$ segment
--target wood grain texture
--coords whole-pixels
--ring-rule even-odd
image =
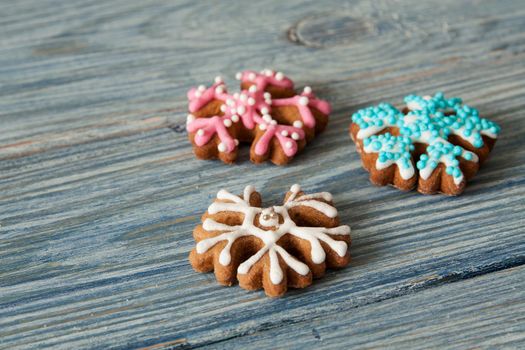
[[[523,148],[525,93],[525,9],[520,1],[418,2],[361,1],[337,2],[262,1],[249,5],[242,2],[144,1],[19,1],[3,6],[0,23],[0,348],[172,348],[264,345],[274,334],[287,341],[282,332],[309,331],[308,321],[315,318],[326,327],[318,334],[335,346],[352,345],[338,312],[348,315],[349,325],[356,309],[358,318],[381,320],[381,305],[392,305],[409,319],[426,296],[446,301],[466,287],[481,291],[485,287],[503,300],[518,300],[514,287],[523,275],[521,269],[506,270],[524,264],[525,154]],[[325,190],[333,193],[342,221],[353,226],[353,263],[345,270],[330,272],[306,291],[291,291],[284,299],[270,300],[261,293],[217,286],[212,274],[194,274],[186,258],[194,243],[190,233],[216,193],[222,187],[239,193],[246,184],[255,184],[267,203],[279,200],[291,184],[298,182],[308,191]],[[426,196],[371,186],[346,131],[353,110],[384,99],[397,104],[408,92],[431,93],[438,90],[461,97],[502,126],[502,135],[492,155],[461,197]],[[234,72],[243,69],[279,68],[302,85],[307,84],[333,104],[334,112],[327,130],[287,167],[250,164],[246,148],[235,166],[194,159],[183,127],[186,113],[185,93],[189,86],[208,82],[220,72],[232,84]],[[511,312],[505,303],[489,303],[485,310],[465,294],[454,305],[473,311],[472,324],[455,323],[458,347],[467,347],[470,332],[497,333],[501,326],[523,325],[519,312]],[[380,345],[382,332],[364,325],[361,347]],[[523,338],[498,333],[499,344],[523,345]],[[412,338],[399,328],[388,335],[404,345]],[[428,322],[421,334],[439,334],[440,324]],[[502,321],[489,327],[475,318],[485,315]],[[446,317],[446,312],[433,307],[437,320]],[[330,324],[343,326],[330,334]],[[385,322],[397,320],[392,312]],[[504,286],[496,293],[494,283]]]
[[[448,349],[465,348],[509,348],[519,349],[525,340],[525,323],[523,317],[525,310],[525,268],[521,266],[503,271],[430,289],[377,303],[363,309],[359,307],[338,312],[338,313],[283,326],[275,330],[263,330],[247,336],[228,340],[216,345],[222,349],[245,348],[272,348],[291,349],[320,348],[324,349],[365,348],[411,349],[416,348]]]

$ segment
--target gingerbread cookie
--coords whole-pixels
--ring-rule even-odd
[[[326,127],[331,109],[327,102],[316,98],[308,86],[299,94],[295,93],[292,81],[281,73],[267,70],[261,72],[247,71],[237,74],[236,78],[241,81],[241,91],[233,94],[228,93],[221,77],[216,77],[215,82],[211,87],[199,86],[188,91],[189,111],[187,122],[187,130],[196,156],[201,159],[218,158],[227,163],[232,163],[236,160],[239,143],[251,143],[250,158],[253,163],[262,163],[268,159],[279,166],[285,164],[310,141]]]
[[[274,297],[283,295],[288,287],[303,288],[311,284],[313,278],[321,277],[327,268],[339,268],[349,264],[350,226],[340,226],[336,208],[332,204],[332,196],[326,192],[311,194],[304,194],[299,185],[293,185],[285,197],[283,205],[266,208],[261,208],[261,195],[251,186],[247,186],[241,196],[234,195],[224,190],[220,190],[215,201],[202,217],[202,224],[196,227],[193,234],[197,244],[190,254],[189,259],[194,269],[199,272],[208,272],[214,270],[217,282],[229,286],[238,280],[241,287],[250,290],[263,288],[268,296]]]
[[[417,186],[418,191],[424,194],[432,194],[439,192],[449,195],[459,195],[464,189],[467,181],[476,174],[480,165],[486,160],[496,141],[500,128],[497,124],[480,117],[477,110],[463,103],[460,98],[445,98],[443,93],[436,93],[434,97],[410,95],[404,98],[406,105],[401,111],[389,104],[383,102],[377,106],[362,109],[353,114],[350,134],[362,159],[363,165],[370,173],[370,180],[377,185],[391,184],[402,190],[409,190]]]

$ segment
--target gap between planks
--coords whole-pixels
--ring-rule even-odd
[[[413,283],[409,285],[402,286],[395,291],[377,298],[367,299],[367,302],[349,305],[351,306],[340,305],[335,309],[328,313],[294,319],[284,319],[274,323],[269,322],[263,323],[250,330],[222,338],[193,345],[189,342],[187,338],[174,339],[162,339],[160,343],[149,345],[144,344],[139,346],[141,350],[155,350],[160,349],[164,350],[173,349],[194,349],[218,346],[222,343],[256,333],[274,330],[296,324],[300,324],[307,321],[312,321],[325,318],[329,315],[337,313],[361,308],[410,295],[427,290],[438,288],[447,285],[469,280],[488,275],[520,267],[525,265],[525,256],[517,256],[494,264],[481,267],[480,269],[463,271],[442,276],[432,276]]]

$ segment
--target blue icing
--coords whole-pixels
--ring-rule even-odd
[[[479,117],[479,112],[475,109],[467,105],[462,104],[462,100],[456,97],[448,99],[444,97],[443,93],[438,92],[432,98],[428,99],[415,95],[408,95],[404,100],[407,105],[419,104],[419,109],[410,111],[407,115],[416,115],[420,118],[416,121],[420,128],[422,123],[430,130],[437,130],[439,135],[445,137],[453,131],[458,131],[463,129],[463,136],[468,137],[473,136],[474,139],[472,143],[474,147],[479,148],[483,146],[483,141],[481,137],[481,132],[484,131],[497,135],[500,131],[499,126],[491,121]]]
[[[360,128],[367,128],[372,125],[373,125],[382,126],[385,122],[389,124],[395,124],[398,120],[402,120],[403,114],[397,110],[394,106],[386,103],[382,103],[377,106],[365,108],[358,111],[352,115],[352,121],[357,124],[358,124]],[[381,123],[381,125],[376,125],[376,121]]]
[[[372,149],[378,153],[378,160],[380,163],[384,163],[392,161],[397,162],[404,168],[408,168],[411,167],[411,151],[415,150],[410,138],[401,136],[394,136],[389,133],[379,135],[372,135],[364,141],[364,146],[367,147],[370,145]]]
[[[439,92],[432,97],[426,98],[416,95],[408,95],[403,100],[411,109],[406,115],[390,104],[384,103],[374,106],[361,109],[352,115],[352,121],[369,136],[362,139],[365,147],[371,145],[373,151],[378,153],[378,161],[383,163],[394,161],[399,165],[406,168],[411,167],[411,153],[414,149],[414,143],[421,143],[428,144],[427,150],[416,163],[416,167],[420,170],[433,170],[441,162],[446,165],[446,173],[459,180],[463,177],[459,164],[459,156],[469,161],[473,159],[474,155],[459,146],[455,146],[447,141],[449,135],[454,134],[464,139],[477,148],[483,147],[482,133],[489,133],[493,138],[499,134],[500,128],[497,124],[489,120],[479,117],[479,112],[475,109],[462,103],[462,99],[455,97],[446,99],[443,93]],[[379,132],[387,126],[393,126],[399,129],[400,136],[393,136],[388,133],[381,135],[372,135]]]

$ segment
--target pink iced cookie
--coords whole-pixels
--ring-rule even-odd
[[[236,78],[241,81],[241,91],[232,94],[228,93],[221,77],[216,77],[214,84],[208,87],[202,85],[188,91],[189,111],[187,129],[197,157],[203,159],[218,158],[227,163],[233,163],[236,159],[239,142],[251,143],[250,159],[255,163],[261,163],[268,159],[278,165],[286,164],[317,134],[325,129],[331,109],[328,103],[315,97],[310,87],[305,87],[302,93],[298,94],[293,90],[293,82],[281,73],[266,69],[260,72],[246,71],[237,74]]]

